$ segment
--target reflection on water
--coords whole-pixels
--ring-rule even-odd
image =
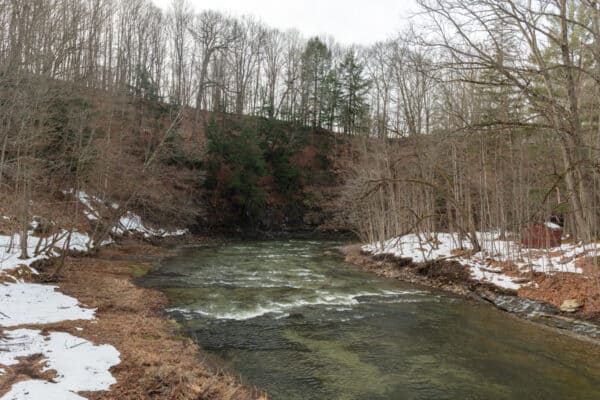
[[[171,314],[183,323],[202,347],[223,359],[249,383],[269,392],[274,399],[366,399],[600,399],[600,349],[515,319],[490,307],[375,277],[343,262],[340,257],[329,252],[335,242],[289,240],[285,241],[243,242],[217,248],[191,248],[165,263],[163,267],[143,280],[145,285],[159,288],[168,294],[172,302]]]

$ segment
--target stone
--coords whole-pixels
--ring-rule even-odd
[[[574,299],[570,299],[564,301],[560,308],[562,310],[561,311],[569,313],[574,313],[579,310],[583,307],[583,304],[578,300]]]

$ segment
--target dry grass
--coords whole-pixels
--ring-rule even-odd
[[[56,378],[56,371],[53,370],[43,371],[46,365],[45,360],[42,355],[34,355],[30,356],[17,358],[18,363],[11,366],[2,366],[5,372],[0,383],[0,397],[7,393],[13,384],[27,380],[46,380],[50,381]]]

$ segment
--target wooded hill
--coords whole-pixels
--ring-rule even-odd
[[[186,107],[174,110],[167,103],[128,96],[112,97],[98,90],[69,89],[62,81],[54,81],[49,89],[54,93],[45,110],[46,119],[29,141],[6,141],[4,148],[3,177],[2,205],[3,215],[19,217],[5,223],[17,231],[22,218],[30,222],[33,215],[56,226],[88,229],[81,205],[73,192],[85,191],[108,204],[115,202],[122,205],[118,210],[103,206],[103,222],[109,225],[117,221],[123,212],[134,211],[153,225],[167,228],[188,227],[198,230],[216,229],[259,230],[306,229],[315,228],[325,221],[323,207],[331,209],[340,180],[333,170],[337,149],[335,137],[326,131],[318,131],[260,117],[241,117],[225,114],[204,113],[208,127],[194,128],[195,109]],[[110,225],[97,233],[107,235]]]
[[[417,24],[389,40],[369,46],[343,46],[328,38],[303,38],[298,32],[274,30],[251,18],[234,18],[211,11],[194,11],[186,1],[176,0],[166,12],[143,0],[64,0],[0,1],[0,86],[0,184],[6,207],[24,223],[39,211],[30,208],[30,198],[39,199],[58,188],[83,188],[105,199],[116,198],[162,223],[207,220],[207,225],[245,223],[266,228],[275,224],[269,220],[300,220],[299,208],[309,209],[319,190],[305,190],[312,184],[303,162],[322,172],[339,159],[335,143],[352,141],[353,151],[346,150],[344,204],[343,222],[371,242],[413,231],[455,230],[476,241],[475,231],[520,231],[523,227],[554,218],[572,235],[587,242],[598,238],[600,209],[598,185],[600,58],[600,5],[594,0],[495,1],[489,0],[419,0],[422,13]],[[206,205],[227,215],[209,213]],[[266,205],[284,204],[271,211]],[[205,198],[199,188],[211,191]],[[332,134],[318,136],[324,128]]]

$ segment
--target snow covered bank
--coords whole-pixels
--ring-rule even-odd
[[[119,353],[114,347],[107,345],[98,346],[84,339],[62,332],[49,332],[43,335],[39,329],[17,329],[25,325],[38,327],[49,324],[67,321],[90,320],[95,318],[95,310],[82,307],[76,299],[60,293],[55,286],[27,283],[22,279],[29,274],[39,273],[31,266],[34,262],[58,256],[63,250],[88,251],[96,247],[90,235],[82,232],[57,229],[53,235],[46,237],[33,236],[38,223],[34,221],[27,237],[27,253],[31,258],[21,260],[21,238],[19,234],[9,235],[0,235],[0,377],[11,373],[11,367],[23,361],[22,357],[41,355],[42,359],[38,365],[41,373],[51,372],[52,380],[31,379],[14,384],[0,400],[18,400],[22,399],[59,400],[84,399],[76,392],[108,390],[116,381],[108,370],[120,362]],[[140,233],[147,238],[186,235],[188,230],[170,231],[152,228],[144,224],[141,217],[131,212],[124,212],[110,233],[117,235]],[[103,203],[96,197],[81,191],[74,196],[83,206],[83,214],[91,223],[103,219],[103,213],[117,212],[119,205],[115,203]],[[112,239],[99,244],[102,246],[111,243]],[[72,191],[65,194],[76,194]]]
[[[84,399],[74,392],[84,391],[107,390],[115,381],[109,371],[110,367],[119,363],[119,352],[112,346],[95,346],[86,340],[61,332],[51,332],[46,336],[42,336],[39,330],[10,330],[21,325],[42,326],[46,324],[80,320],[92,320],[95,316],[95,310],[83,308],[75,298],[60,293],[55,286],[37,284],[24,282],[22,278],[29,273],[38,274],[31,266],[34,262],[59,255],[58,251],[70,250],[79,251],[89,250],[92,245],[90,237],[86,233],[61,231],[52,236],[41,238],[33,236],[33,231],[28,232],[27,251],[30,258],[24,260],[19,258],[21,254],[20,235],[0,235],[0,276],[4,282],[0,281],[0,381],[2,376],[10,373],[11,366],[19,362],[18,358],[40,354],[43,358],[41,362],[42,372],[51,371],[57,375],[52,382],[32,379],[20,382],[12,386],[10,391],[0,400],[36,399],[45,400]]]
[[[127,210],[119,219],[115,227],[112,228],[111,232],[118,235],[123,235],[129,233],[141,233],[145,238],[156,237],[167,237],[187,235],[190,232],[186,229],[178,229],[174,231],[169,231],[162,229],[155,229],[145,224],[140,216]],[[120,209],[120,204],[113,202],[104,202],[99,198],[83,191],[79,191],[76,196],[85,208],[83,211],[85,216],[91,221],[102,220],[102,215],[109,211],[112,213]],[[74,190],[64,191],[65,194],[73,194]]]
[[[84,399],[74,392],[106,390],[116,382],[108,370],[119,362],[119,352],[113,347],[108,345],[96,346],[87,340],[61,332],[51,332],[46,336],[38,330],[21,329],[13,330],[7,329],[23,325],[41,325],[66,321],[83,320],[92,320],[95,315],[95,310],[82,308],[76,299],[56,291],[54,286],[25,283],[20,281],[15,283],[0,283],[0,379],[9,372],[10,367],[19,363],[19,358],[36,355],[42,355],[41,372],[52,371],[56,375],[52,382],[32,379],[15,384],[0,400],[40,399],[49,400]]]
[[[410,258],[416,263],[439,260],[450,259],[457,261],[471,269],[472,278],[481,281],[491,283],[499,287],[516,290],[527,284],[525,277],[528,273],[537,272],[552,274],[559,272],[582,273],[586,258],[600,256],[600,243],[585,245],[578,243],[563,244],[559,247],[548,249],[532,249],[524,248],[516,241],[503,238],[502,234],[495,232],[477,233],[477,239],[483,249],[479,252],[472,254],[473,247],[470,241],[461,238],[457,233],[437,233],[429,235],[419,234],[411,234],[388,240],[383,243],[376,243],[363,246],[363,251],[376,255],[390,255],[400,258]]]
[[[66,249],[74,251],[87,251],[94,247],[90,237],[87,234],[75,231],[70,233],[70,239],[68,231],[62,230],[54,235],[42,238],[33,236],[33,231],[28,231],[27,252],[30,258],[24,260],[19,258],[21,253],[20,242],[20,234],[15,234],[11,236],[4,235],[0,235],[0,273],[14,269],[20,266],[30,267],[34,262],[58,255],[57,250],[62,250]],[[37,273],[32,267],[31,269],[33,273]]]
[[[117,227],[113,228],[112,232],[117,234],[122,235],[128,232],[143,234],[145,238],[154,237],[162,237],[183,236],[190,232],[186,229],[181,229],[173,231],[168,231],[161,229],[154,229],[146,226],[139,215],[129,212],[120,218]]]
[[[21,325],[42,324],[53,323],[70,320],[89,320],[94,318],[94,310],[81,308],[77,300],[58,292],[54,286],[18,282],[9,284],[0,284],[0,327],[12,327]]]
[[[106,390],[116,381],[108,370],[119,362],[119,352],[113,347],[108,345],[96,346],[87,340],[61,332],[50,332],[46,337],[38,330],[19,329],[15,330],[9,329],[22,325],[41,325],[66,321],[91,320],[95,315],[95,310],[81,307],[76,299],[58,292],[54,286],[34,284],[19,281],[15,283],[0,283],[0,378],[10,372],[10,367],[19,363],[19,357],[38,355],[43,357],[40,364],[41,372],[51,371],[56,375],[52,382],[33,379],[17,383],[0,400],[49,400],[84,399],[74,392]]]
[[[44,365],[41,372],[53,371],[56,375],[52,382],[37,380],[23,381],[13,386],[10,392],[1,399],[42,399],[47,400],[84,399],[75,392],[108,390],[116,381],[110,373],[109,369],[120,362],[119,352],[113,347],[107,345],[97,346],[86,340],[61,332],[53,332],[45,336],[38,330],[21,329],[5,332],[5,338],[0,339],[0,364],[8,367],[18,364],[20,357],[25,357],[41,354],[44,358]]]
[[[19,234],[9,235],[0,235],[0,276],[5,271],[11,270],[21,266],[29,267],[34,262],[58,255],[60,250],[83,251],[88,251],[98,246],[86,232],[60,230],[52,235],[41,238],[33,235],[38,223],[34,220],[31,224],[33,229],[28,232],[27,251],[30,258],[23,260],[19,258],[21,254]],[[185,235],[190,232],[186,229],[179,229],[172,231],[153,228],[144,223],[140,216],[131,212],[125,212],[119,219],[110,232],[120,236],[128,234],[139,233],[147,238],[156,237],[160,238]],[[103,203],[100,199],[83,191],[79,191],[76,197],[84,207],[83,213],[92,222],[102,218],[100,210]],[[118,210],[120,206],[116,203],[111,202],[105,207],[114,210]],[[113,242],[109,239],[98,245],[103,246]],[[74,191],[64,191],[65,194],[72,194]],[[4,215],[5,219],[10,218]],[[32,268],[33,273],[37,272]]]

